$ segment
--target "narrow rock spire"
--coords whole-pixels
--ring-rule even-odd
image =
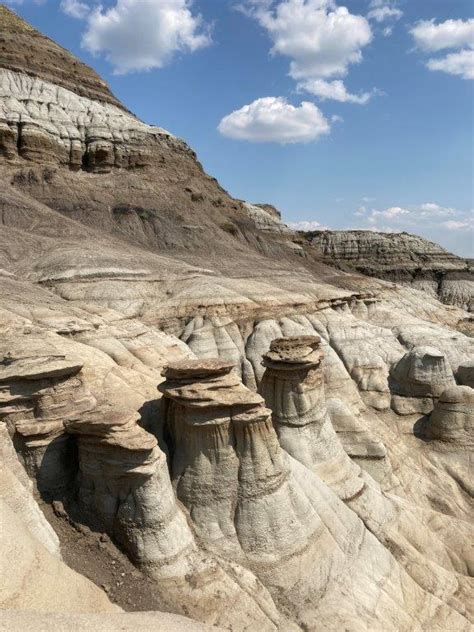
[[[359,494],[364,487],[360,469],[347,455],[332,425],[325,403],[324,380],[321,364],[323,353],[320,346],[321,340],[318,336],[301,336],[288,338],[280,338],[273,341],[268,352],[263,357],[263,363],[266,368],[260,387],[260,391],[267,405],[273,412],[273,422],[277,432],[281,446],[291,455],[317,474],[344,500],[348,500]]]

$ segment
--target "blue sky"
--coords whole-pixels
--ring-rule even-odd
[[[335,229],[365,228],[414,232],[434,240],[453,252],[474,257],[473,210],[474,12],[471,0],[198,0],[106,0],[99,7],[94,0],[11,0],[8,4],[31,23],[94,67],[109,83],[114,93],[141,119],[166,128],[190,143],[204,166],[234,196],[254,202],[270,202],[280,209],[286,222],[308,222],[307,227],[322,225]]]

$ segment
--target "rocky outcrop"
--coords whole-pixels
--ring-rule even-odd
[[[397,413],[403,415],[418,413],[429,413],[433,409],[434,403],[446,388],[455,384],[453,372],[447,359],[443,353],[434,347],[421,346],[413,348],[407,353],[392,367],[391,374],[392,406]]]
[[[143,124],[126,111],[111,103],[94,101],[62,87],[39,78],[0,68],[0,154],[11,160],[21,158],[35,162],[68,165],[72,170],[105,171],[115,168],[140,168],[152,161],[153,144],[161,142],[179,142],[166,131]]]
[[[466,312],[407,285],[389,283],[321,263],[328,260],[301,236],[284,231],[276,211],[267,205],[254,205],[251,213],[203,171],[193,152],[181,140],[137,120],[118,103],[95,74],[2,8],[0,30],[5,54],[0,61],[1,154],[0,159],[0,428],[11,440],[32,481],[15,461],[11,441],[3,451],[10,472],[2,477],[1,500],[59,564],[58,542],[30,492],[42,494],[43,502],[60,498],[81,535],[88,525],[108,534],[147,576],[146,585],[159,607],[229,629],[288,631],[306,629],[467,630],[472,622],[472,452],[465,398],[444,400],[443,390],[471,384],[474,340],[466,335],[472,325]],[[20,551],[16,577],[22,577],[42,595],[31,607],[42,611],[50,589],[42,583],[43,562],[34,568]],[[111,607],[97,593],[81,584],[80,594],[90,610]],[[64,609],[76,610],[74,583],[58,591]],[[443,365],[421,359],[419,348],[435,347]],[[431,421],[431,408],[436,438],[422,434]],[[442,255],[425,248],[437,268]],[[268,389],[268,409],[257,389]],[[113,626],[130,627],[130,616],[118,623]],[[97,616],[95,627],[110,625]],[[79,615],[69,625],[85,625]],[[25,551],[37,551],[29,539]],[[53,592],[56,580],[46,576]],[[64,559],[71,559],[66,541]]]
[[[274,630],[279,617],[270,597],[262,586],[255,586],[256,579],[246,570],[229,561],[222,562],[201,550],[174,495],[169,476],[165,455],[157,446],[156,439],[137,425],[136,415],[115,410],[107,411],[97,409],[91,414],[69,421],[66,426],[69,433],[78,435],[79,463],[81,472],[79,502],[92,521],[99,519],[104,528],[125,548],[136,565],[158,581],[156,590],[167,607],[181,613],[186,613],[196,619],[236,630],[245,630],[251,621],[256,622],[264,630]],[[228,603],[238,600],[243,610],[238,613],[228,610]]]
[[[35,29],[14,12],[3,5],[0,8],[0,43],[2,50],[2,54],[0,58],[0,68],[4,68],[42,79],[78,93],[86,98],[106,102],[124,109],[118,100],[113,96],[105,82],[88,66],[75,57],[69,52]]]
[[[235,453],[233,431],[231,427],[233,416],[262,403],[262,399],[244,387],[237,375],[230,370],[234,367],[231,363],[217,360],[197,360],[168,365],[164,372],[166,380],[160,387],[166,399],[166,409],[165,414],[172,444],[172,478],[178,497],[188,509],[200,537],[222,554],[240,559],[242,554],[233,520],[236,509],[238,490],[238,459]]]
[[[323,258],[325,262],[347,269],[353,269],[367,275],[409,285],[437,297],[444,303],[456,305],[471,312],[474,307],[474,275],[470,262],[446,251],[436,244],[418,236],[405,233],[389,233],[359,230],[346,231],[316,231],[305,234],[305,239]]]
[[[333,489],[342,500],[348,500],[360,494],[365,484],[360,475],[360,469],[347,455],[333,428],[326,408],[323,371],[321,367],[322,353],[320,347],[320,338],[316,336],[309,337],[280,338],[273,340],[268,351],[263,357],[263,363],[266,368],[259,389],[272,413],[273,422],[277,431],[281,446],[294,458],[316,473],[327,484]]]
[[[274,233],[292,233],[291,229],[281,222],[281,216],[275,208],[268,205],[255,205],[244,201],[243,205],[245,210],[258,229],[262,231],[266,231]]]
[[[462,447],[474,449],[474,389],[467,386],[451,386],[442,392],[425,426],[424,436],[430,439],[434,439]]]
[[[327,567],[329,586],[324,590],[315,610],[306,603],[306,594],[322,590],[320,572],[334,552],[326,536],[330,532],[343,548],[342,568],[352,555],[342,544],[344,536],[331,520],[332,512],[341,512],[339,501],[312,472],[319,474],[370,527],[381,543],[370,545],[381,554],[388,542],[398,542],[400,557],[415,581],[432,593],[432,581],[439,585],[435,595],[443,595],[460,612],[462,607],[453,593],[450,572],[429,561],[419,568],[422,557],[413,547],[426,551],[433,545],[432,533],[414,537],[408,526],[416,516],[382,495],[376,484],[361,473],[344,452],[333,430],[330,435],[321,382],[319,339],[313,336],[274,341],[264,359],[267,368],[261,384],[262,392],[274,407],[273,422],[261,399],[242,385],[228,363],[216,360],[188,361],[170,365],[164,372],[166,380],[160,387],[167,400],[166,415],[172,441],[171,460],[178,495],[187,507],[200,536],[209,548],[227,557],[235,556],[255,573],[272,594],[278,606],[284,610],[298,612],[298,620],[308,626],[314,625],[315,616],[324,621],[326,589],[336,594],[344,582],[332,563]],[[343,520],[354,538],[357,528],[354,514],[348,510]],[[442,544],[436,542],[437,558],[448,564]],[[364,556],[363,545],[351,563],[357,565]],[[303,582],[297,569],[302,566],[309,569]],[[282,430],[283,423],[292,429],[286,434]],[[279,441],[272,425],[278,427]],[[412,581],[405,575],[402,583]],[[346,604],[353,598],[346,594]],[[318,575],[311,572],[317,565]],[[352,489],[358,479],[357,490]],[[351,484],[352,493],[346,493]]]

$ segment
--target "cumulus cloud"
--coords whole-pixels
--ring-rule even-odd
[[[372,0],[369,6],[370,9],[367,18],[376,22],[381,25],[383,24],[387,24],[382,31],[385,36],[391,35],[394,23],[400,19],[403,15],[403,13],[395,4],[395,3],[388,0]]]
[[[433,20],[418,22],[410,31],[417,47],[421,50],[427,52],[437,52],[448,49],[456,49],[443,57],[431,58],[425,63],[429,70],[440,71],[469,80],[474,79],[474,18],[469,20],[451,19],[438,24]]]
[[[79,0],[61,0],[60,7],[63,12],[71,17],[78,19],[82,19],[86,18],[90,11],[89,5]]]
[[[389,19],[399,19],[403,15],[402,11],[394,7],[387,5],[380,5],[382,6],[377,6],[369,12],[367,16],[369,19],[373,19],[378,22],[383,22]]]
[[[274,142],[283,144],[313,141],[330,131],[330,124],[321,111],[312,103],[304,101],[298,106],[290,105],[284,97],[265,97],[256,100],[224,117],[219,124],[218,129],[221,134],[234,139],[258,142]]]
[[[87,21],[87,28],[82,40],[82,46],[94,54],[102,53],[113,65],[117,74],[123,74],[133,71],[145,71],[154,68],[160,68],[170,62],[174,55],[180,52],[193,52],[210,44],[209,30],[204,23],[201,16],[191,11],[192,0],[118,0],[113,7],[105,8],[99,5],[88,14]]]
[[[449,54],[443,58],[437,59],[429,59],[426,65],[429,69],[435,71],[441,71],[452,75],[456,75],[468,80],[474,80],[474,50],[464,50],[457,53],[453,53]]]
[[[409,215],[410,211],[404,208],[400,207],[391,207],[384,210],[379,210],[373,209],[367,220],[371,223],[375,223],[381,219],[389,219],[391,220],[400,218],[400,216],[404,216]]]
[[[435,20],[421,21],[409,30],[418,48],[430,52],[436,52],[445,49],[453,48],[474,47],[474,18],[465,21],[460,19],[456,20],[450,19],[436,25]]]
[[[463,212],[451,207],[443,206],[434,202],[428,202],[417,205],[409,205],[405,207],[395,206],[384,209],[369,209],[365,206],[359,206],[353,214],[362,222],[364,228],[379,231],[400,232],[405,231],[417,233],[422,233],[428,230],[432,232],[443,230],[465,232],[474,230],[474,211],[468,212]]]
[[[352,94],[348,92],[342,80],[327,81],[322,79],[312,79],[304,82],[300,84],[300,88],[318,97],[323,100],[330,99],[342,102],[350,102],[360,104],[366,104],[376,92],[374,91],[357,94]]]
[[[288,222],[287,225],[289,227],[293,230],[306,232],[317,231],[330,230],[328,226],[323,225],[317,221],[301,221],[299,222]]]
[[[436,203],[430,202],[421,204],[415,211],[419,210],[419,214],[424,217],[436,217],[451,216],[456,214],[455,208],[441,206]]]
[[[444,222],[443,221],[441,225],[445,228],[451,231],[466,230],[474,230],[474,218],[468,218],[464,220],[449,220]]]
[[[371,94],[353,95],[348,93],[342,81],[332,82],[324,81],[331,78],[346,76],[351,64],[356,64],[362,61],[362,49],[372,41],[372,30],[366,17],[352,14],[346,7],[338,7],[334,0],[282,0],[278,2],[271,0],[248,0],[244,6],[246,13],[256,19],[267,32],[272,42],[271,54],[286,56],[290,61],[289,75],[297,82],[297,88],[310,92],[321,98],[357,103],[367,103]]]

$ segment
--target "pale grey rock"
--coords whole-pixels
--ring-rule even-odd
[[[474,389],[468,386],[460,386],[456,385],[448,388],[442,392],[424,428],[424,437],[454,444],[460,447],[474,448]]]
[[[311,245],[327,262],[343,267],[355,269],[364,274],[408,285],[442,301],[444,303],[454,305],[471,312],[474,305],[474,284],[472,267],[468,261],[446,251],[438,245],[419,236],[406,233],[387,233],[359,230],[345,231],[317,231],[306,234]]]
[[[12,158],[17,150],[22,157],[31,160],[64,163],[76,169],[85,168],[96,171],[110,170],[114,167],[134,167],[146,164],[150,161],[147,148],[151,141],[175,137],[160,128],[154,128],[143,123],[124,110],[110,103],[101,103],[39,78],[0,68],[0,135],[4,138],[11,135]]]
[[[324,381],[323,372],[320,366],[322,357],[319,337],[302,336],[290,338],[282,338],[272,341],[269,351],[264,355],[263,362],[266,368],[259,389],[272,413],[273,422],[277,431],[281,446],[294,458],[312,470],[344,500],[352,498],[361,492],[365,484],[359,467],[349,458],[335,432],[330,420],[325,403]]]
[[[281,218],[270,212],[264,207],[255,205],[245,201],[243,204],[245,210],[252,221],[259,230],[280,234],[290,233],[292,232],[290,228],[281,222]]]
[[[413,348],[400,359],[391,369],[392,406],[397,413],[403,415],[415,413],[429,413],[433,409],[434,403],[446,388],[455,384],[453,372],[444,354],[435,347],[422,346]]]
[[[32,495],[33,486],[17,456],[6,425],[0,422],[0,496],[3,502],[11,509],[22,524],[36,541],[51,555],[57,558],[61,558],[58,537],[40,510]],[[6,515],[2,520],[7,520]]]

